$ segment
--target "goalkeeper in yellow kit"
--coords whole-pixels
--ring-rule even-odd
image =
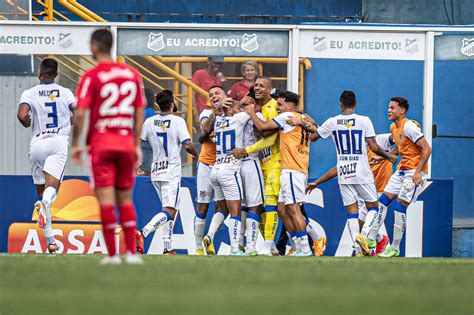
[[[278,226],[278,221],[277,206],[280,187],[280,181],[281,163],[278,133],[278,128],[262,135],[265,137],[254,144],[243,149],[234,149],[232,153],[237,157],[240,158],[246,154],[260,152],[263,174],[265,183],[264,194],[265,202],[264,200],[265,211],[261,214],[263,226],[264,248],[259,253],[259,255],[270,256],[274,247],[274,240]],[[257,79],[254,86],[255,95],[255,99],[262,107],[262,114],[265,120],[269,120],[278,116],[277,103],[271,96],[272,84],[269,78],[263,77]]]

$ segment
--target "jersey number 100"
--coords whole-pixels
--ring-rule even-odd
[[[338,130],[332,132],[338,153],[339,154],[362,154],[362,130]]]

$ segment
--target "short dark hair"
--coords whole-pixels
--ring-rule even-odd
[[[356,96],[354,92],[349,90],[344,90],[341,94],[340,98],[340,102],[342,103],[344,107],[348,107],[350,108],[355,107],[357,100],[356,101]]]
[[[46,58],[41,62],[40,66],[40,70],[42,74],[48,77],[54,78],[57,74],[58,68],[58,62],[54,59],[50,58]]]
[[[272,87],[272,79],[271,81],[270,77],[264,76],[260,76],[262,77],[257,77],[256,80],[259,79],[261,79],[266,80],[270,87]]]
[[[393,101],[398,103],[398,106],[404,108],[408,113],[409,107],[409,103],[407,99],[402,97],[396,96],[397,97],[392,97],[390,101]]]
[[[282,91],[279,96],[279,97],[284,99],[286,102],[290,102],[294,103],[297,108],[299,101],[299,95],[293,92],[289,91]]]
[[[98,48],[99,52],[104,53],[110,53],[112,48],[113,42],[113,37],[111,32],[107,29],[99,29],[95,31],[94,31],[91,37],[91,44],[94,43]]]
[[[215,86],[211,86],[208,90],[208,92],[212,89],[217,88],[221,89],[224,93],[225,95],[226,93],[226,92],[223,87],[218,85],[213,85]]]
[[[162,112],[165,112],[170,110],[172,105],[174,101],[174,97],[172,91],[168,90],[164,90],[162,91],[156,95],[156,102]]]

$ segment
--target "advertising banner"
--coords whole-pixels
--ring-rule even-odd
[[[299,52],[301,57],[320,58],[364,59],[403,60],[424,60],[425,54],[425,35],[422,33],[397,33],[383,32],[361,31],[330,31],[308,30],[302,30],[300,34],[300,43]]]
[[[57,54],[66,55],[90,55],[90,37],[92,33],[97,27],[77,26],[57,26],[35,25],[35,27],[27,25],[2,25],[0,28],[0,54],[49,54],[53,55]]]
[[[211,56],[215,55],[230,56],[251,56],[274,57],[288,57],[288,31],[257,31],[253,30],[241,31],[205,30],[178,30],[150,29],[145,30],[141,29],[121,29],[118,30],[118,55],[135,55],[142,56],[149,55],[172,56]]]
[[[467,33],[463,35],[444,35],[435,37],[435,60],[474,60],[474,33]]]
[[[452,228],[453,184],[452,180],[435,180],[428,182],[418,201],[410,206],[407,211],[407,230],[401,248],[401,255],[409,257],[451,257]],[[53,223],[53,232],[61,247],[59,253],[80,254],[107,253],[99,219],[99,207],[86,178],[65,179],[52,209]],[[2,213],[2,220],[0,224],[0,252],[23,253],[44,253],[46,249],[44,238],[36,223],[36,216],[33,212],[35,193],[31,178],[26,176],[0,176],[0,184],[5,188],[0,194],[3,201],[0,206]],[[333,180],[323,185],[307,196],[305,209],[320,235],[326,236],[328,240],[326,255],[333,256],[350,256],[352,252],[352,242],[347,229],[345,212],[339,192],[337,182]],[[172,244],[179,254],[195,254],[194,225],[196,190],[195,178],[183,178],[180,193],[179,213],[175,221]],[[143,227],[157,212],[161,211],[161,204],[148,177],[138,177],[134,191],[134,199],[137,211],[139,228]],[[226,255],[230,251],[227,218],[214,238],[215,249],[219,255]],[[145,253],[150,254],[161,254],[163,250],[163,234],[160,228],[145,240]],[[387,231],[391,239],[393,229],[393,212],[389,210],[383,231]],[[116,228],[116,241],[121,254],[125,251],[123,234],[120,227]],[[206,231],[209,226],[213,212],[212,205],[207,216]],[[257,250],[263,245],[263,238],[259,234]]]

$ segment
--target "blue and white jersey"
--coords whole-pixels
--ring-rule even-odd
[[[365,139],[375,137],[375,133],[372,122],[369,117],[358,115],[354,113],[347,115],[342,114],[329,118],[316,130],[320,137],[325,138],[331,136],[336,147],[337,153],[337,160],[338,180],[339,184],[363,184],[374,183],[374,177],[368,162],[366,143]]]
[[[242,160],[240,159],[235,159],[231,153],[234,148],[242,148],[244,144],[244,132],[245,126],[251,117],[243,111],[232,116],[218,116],[215,121],[214,130],[216,133],[216,160],[214,168],[228,170],[231,172],[240,171]]]
[[[153,159],[151,167],[151,181],[181,181],[181,150],[182,144],[190,140],[190,135],[187,129],[187,125],[183,118],[170,114],[164,115],[158,114],[147,119],[144,124],[142,129],[141,138],[144,141],[148,141],[153,152]]]
[[[31,113],[31,123],[32,135],[30,145],[36,141],[45,138],[57,136],[63,137],[68,140],[71,128],[71,110],[75,105],[75,99],[74,95],[70,90],[54,83],[48,84],[39,84],[23,92],[20,98],[19,104],[25,104],[29,105]]]
[[[256,143],[259,139],[258,131],[254,128],[254,124],[252,120],[250,119],[249,119],[245,126],[244,131],[244,135],[243,146],[246,147],[250,146]],[[258,159],[259,153],[260,152],[255,152],[257,153],[253,153],[249,154],[248,158],[257,159]],[[261,112],[257,112],[256,115],[262,120],[264,120],[263,114]]]

